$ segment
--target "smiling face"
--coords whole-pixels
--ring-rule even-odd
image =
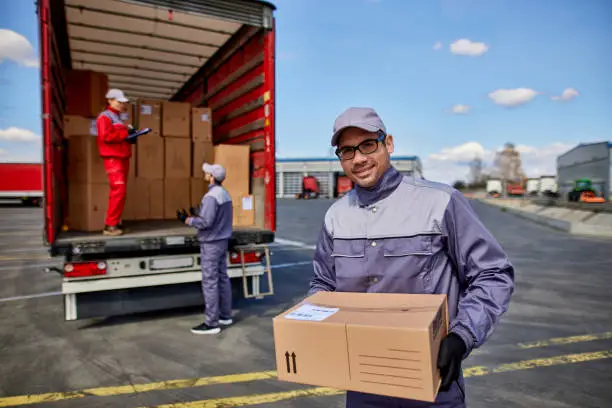
[[[347,147],[354,147],[361,144],[361,150],[355,151],[353,159],[341,159],[340,162],[345,174],[355,183],[361,187],[366,188],[370,188],[376,184],[390,165],[390,154],[393,153],[393,139],[391,135],[387,135],[383,142],[377,142],[378,135],[376,133],[368,132],[358,128],[351,127],[344,130],[339,140],[338,147],[339,151]],[[366,151],[365,155],[362,151]]]

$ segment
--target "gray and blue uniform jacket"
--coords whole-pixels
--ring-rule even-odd
[[[231,198],[226,189],[219,185],[215,184],[211,184],[207,193],[203,196],[200,207],[199,216],[191,218],[189,225],[198,229],[197,236],[199,242],[206,242],[217,241],[231,238],[232,234],[233,211]]]
[[[314,276],[311,282],[309,294],[319,291],[333,291],[350,292],[447,294],[450,324],[449,330],[462,338],[467,348],[466,357],[472,349],[483,344],[492,333],[501,315],[507,310],[514,287],[514,269],[500,245],[480,221],[463,194],[448,185],[402,175],[391,166],[373,189],[356,188],[329,208],[326,214],[314,257]]]

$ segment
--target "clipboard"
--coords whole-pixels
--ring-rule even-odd
[[[146,129],[143,129],[130,135],[129,136],[130,139],[136,138],[140,136],[149,133],[153,129],[149,128],[144,128]]]

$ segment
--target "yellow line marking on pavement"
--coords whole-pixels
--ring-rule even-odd
[[[538,341],[526,343],[519,343],[517,347],[525,349],[541,347],[547,347],[553,345],[562,345],[575,343],[592,341],[604,339],[612,339],[612,332],[605,332],[603,333],[591,334],[549,339],[548,340]]]
[[[24,255],[22,256],[0,256],[0,261],[10,261],[29,260],[54,260],[54,259],[48,256],[34,255]]]
[[[0,398],[0,407],[29,404],[54,402],[96,396],[103,397],[163,390],[179,389],[204,386],[216,384],[223,384],[244,382],[276,378],[276,371],[265,371],[263,372],[257,372],[210,377],[173,380],[141,384],[84,389],[79,391],[61,392],[19,396]]]
[[[182,403],[177,403],[157,406],[154,408],[218,408],[247,406],[268,403],[272,403],[302,397],[331,396],[342,395],[346,391],[322,387],[304,389],[273,393],[223,398]]]
[[[247,406],[275,402],[303,397],[326,396],[342,395],[345,391],[324,387],[318,387],[301,390],[242,396],[196,401],[190,402],[159,405],[152,408],[223,408]],[[538,367],[577,363],[602,359],[612,358],[612,350],[598,352],[574,354],[541,359],[527,360],[514,363],[504,364],[491,369],[483,366],[472,367],[464,370],[464,377],[473,377],[506,372],[526,370]]]
[[[0,407],[59,401],[83,398],[90,396],[111,396],[147,392],[151,391],[189,388],[217,384],[225,384],[270,379],[276,379],[276,371],[264,371],[247,373],[189,379],[172,380],[142,384],[102,387],[73,391],[26,395],[10,397],[0,397]],[[612,338],[612,332],[591,334],[561,338],[556,338],[530,343],[518,343],[519,347],[526,348],[544,347],[554,344],[566,344]],[[474,366],[464,369],[464,376],[477,376],[486,375],[490,373],[486,367],[480,366]],[[543,361],[551,359],[529,360],[530,361]],[[542,362],[542,366],[547,365]]]

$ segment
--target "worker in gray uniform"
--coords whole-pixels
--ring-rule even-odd
[[[314,257],[314,276],[311,281],[309,294],[322,291],[385,293],[446,294],[449,308],[449,334],[441,343],[437,364],[442,378],[441,387],[435,403],[348,391],[345,405],[350,408],[421,407],[465,408],[465,392],[461,363],[473,349],[482,345],[489,337],[498,323],[501,315],[507,311],[514,288],[514,269],[500,245],[479,220],[466,198],[458,191],[447,185],[401,174],[389,163],[395,142],[377,113],[372,108],[349,108],[336,118],[331,141],[345,173],[355,184],[355,188],[331,206],[326,213]]]
[[[203,169],[206,179],[210,182],[209,189],[202,199],[198,215],[189,217],[184,211],[179,217],[188,225],[198,229],[197,235],[200,245],[202,276],[202,288],[205,306],[205,321],[191,330],[194,334],[215,334],[220,332],[220,326],[226,326],[233,323],[231,314],[232,308],[232,293],[230,280],[227,271],[227,259],[228,243],[232,233],[233,210],[231,197],[222,184],[226,176],[226,170],[222,165],[203,163]]]

